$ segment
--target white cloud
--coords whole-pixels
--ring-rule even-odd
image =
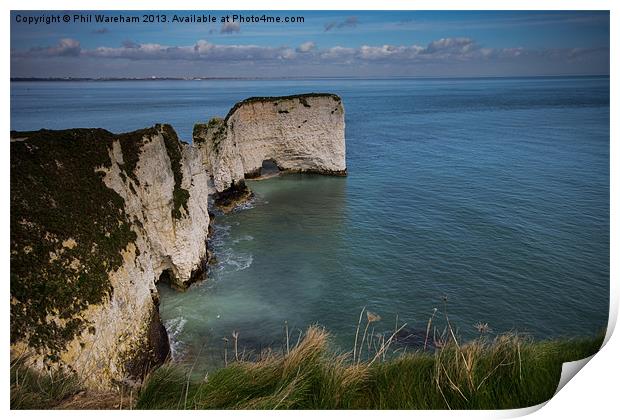
[[[283,59],[291,59],[296,54],[292,49],[285,47],[267,47],[252,45],[218,45],[205,40],[200,40],[191,46],[167,46],[159,44],[149,43],[145,44],[125,43],[120,47],[101,47],[91,50],[82,50],[82,56],[115,59],[144,60],[202,60],[225,61],[247,61]]]
[[[400,60],[415,59],[420,53],[424,51],[424,48],[416,45],[410,46],[401,46],[385,45],[378,47],[369,46],[363,45],[360,49],[358,54],[361,59],[368,60],[372,60],[393,59]]]
[[[34,48],[26,52],[21,54],[22,55],[31,56],[29,55],[49,57],[62,56],[79,56],[82,50],[79,41],[69,38],[64,38],[59,40],[58,44],[56,46],[48,47],[40,47]]]
[[[309,41],[303,43],[297,47],[296,51],[300,53],[307,53],[312,51],[316,49],[316,45],[313,41]]]
[[[466,53],[478,48],[473,40],[469,38],[458,37],[456,38],[443,38],[432,42],[427,45],[425,53],[453,52],[458,53]]]
[[[240,31],[240,23],[238,22],[225,22],[224,24],[223,22],[221,29],[220,28],[220,33],[230,34],[235,33],[239,33]]]
[[[171,46],[154,43],[138,43],[131,41],[124,41],[120,47],[99,47],[92,49],[83,49],[78,40],[67,38],[61,39],[56,46],[32,48],[26,51],[11,51],[12,57],[26,58],[77,57],[108,59],[147,60],[158,60],[173,61],[178,60],[223,62],[250,62],[277,63],[282,60],[303,64],[316,64],[387,63],[401,64],[414,63],[449,63],[469,61],[512,60],[528,58],[532,59],[579,60],[583,57],[601,49],[552,49],[530,50],[519,47],[513,48],[483,48],[470,38],[455,37],[435,40],[425,46],[415,45],[391,45],[387,44],[379,46],[363,45],[357,48],[337,46],[319,49],[313,41],[304,42],[295,49],[285,46],[275,47],[246,44],[240,45],[215,44],[206,40],[198,40],[194,45],[184,46]]]
[[[346,59],[353,58],[356,53],[356,49],[352,48],[348,48],[339,46],[329,48],[320,51],[319,58],[327,60]]]

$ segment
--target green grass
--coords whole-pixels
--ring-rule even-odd
[[[433,352],[416,352],[388,358],[368,358],[357,363],[352,360],[351,354],[335,355],[328,350],[328,333],[318,327],[310,327],[304,339],[287,354],[266,354],[258,361],[236,361],[198,381],[192,379],[192,372],[173,364],[167,364],[151,373],[139,393],[135,408],[146,409],[454,409],[505,409],[531,406],[549,400],[555,391],[560,377],[562,363],[590,356],[600,348],[603,338],[602,334],[594,338],[536,342],[517,335],[501,335],[493,339],[483,337],[461,345],[454,336]]]
[[[242,360],[233,362],[197,381],[196,372],[171,362],[151,372],[140,389],[124,389],[105,394],[91,393],[81,385],[76,375],[50,371],[42,373],[26,366],[20,361],[11,363],[11,409],[88,408],[193,409],[498,409],[520,408],[539,404],[551,398],[557,387],[563,362],[580,359],[596,353],[602,344],[603,334],[590,338],[536,342],[514,334],[505,334],[492,339],[483,337],[465,344],[458,343],[455,337],[438,350],[402,354],[386,358],[370,355],[354,362],[351,353],[337,355],[329,350],[329,334],[321,328],[310,327],[302,340],[286,354],[266,353],[256,361]]]

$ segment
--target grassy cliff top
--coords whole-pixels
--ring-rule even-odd
[[[224,120],[227,121],[233,115],[235,111],[243,105],[258,102],[274,102],[298,99],[301,104],[306,107],[311,107],[305,100],[307,98],[330,98],[341,103],[341,99],[338,95],[330,93],[316,93],[312,92],[310,93],[299,94],[284,96],[253,97],[248,98],[236,103],[229,111]]]

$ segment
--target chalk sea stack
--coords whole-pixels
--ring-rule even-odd
[[[309,172],[336,175],[346,175],[343,105],[340,98],[331,94],[305,94],[285,97],[250,98],[236,104],[227,116],[194,126],[193,144],[181,142],[171,125],[162,124],[129,133],[114,134],[102,129],[41,130],[28,132],[11,132],[11,358],[19,358],[40,369],[50,368],[74,371],[91,388],[110,388],[116,384],[139,381],[148,370],[164,361],[169,354],[168,337],[159,317],[157,282],[165,282],[182,291],[193,281],[204,279],[208,256],[209,206],[220,200],[228,208],[251,194],[245,185],[245,179],[258,176],[265,161],[273,162],[282,171]]]
[[[217,202],[223,201],[224,210],[234,205],[234,196],[244,199],[248,194],[243,180],[258,177],[265,162],[270,162],[281,171],[315,173],[333,175],[346,175],[344,109],[340,98],[332,94],[304,94],[281,97],[253,97],[237,103],[224,118],[215,117],[205,124],[195,124],[193,134],[193,143],[204,152],[206,166],[213,179]]]

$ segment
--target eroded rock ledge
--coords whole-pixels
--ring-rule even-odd
[[[270,161],[282,171],[309,172],[345,176],[344,110],[340,98],[330,94],[306,94],[295,96],[267,98],[250,98],[235,105],[224,119],[217,118],[194,127],[194,146],[181,142],[171,126],[163,124],[125,134],[114,134],[102,129],[43,130],[11,133],[11,358],[23,358],[33,367],[73,370],[91,388],[107,388],[119,383],[131,383],[165,359],[169,352],[168,337],[159,317],[157,281],[166,282],[178,289],[184,289],[193,281],[203,276],[209,254],[207,243],[210,221],[209,204],[213,199],[226,209],[251,196],[244,179],[260,175],[264,161]]]

